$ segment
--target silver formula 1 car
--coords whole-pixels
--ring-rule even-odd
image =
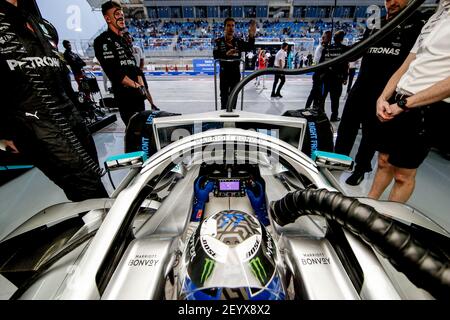
[[[129,172],[110,199],[95,199],[77,203],[65,203],[46,208],[0,241],[0,294],[3,299],[166,299],[208,300],[231,299],[268,300],[299,299],[444,299],[449,297],[450,280],[449,257],[449,233],[416,210],[402,204],[345,197],[329,170],[351,168],[351,160],[333,154],[316,152],[312,159],[300,151],[306,128],[305,119],[237,112],[218,112],[204,114],[158,118],[153,123],[159,151],[142,164],[137,153],[109,159],[109,169],[126,168]]]

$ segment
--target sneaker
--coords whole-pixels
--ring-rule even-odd
[[[283,97],[279,92],[278,94],[277,92],[276,97],[283,98]]]
[[[276,94],[272,93],[271,96],[273,98],[278,97]]]
[[[364,179],[365,176],[365,172],[357,170],[356,170],[347,178],[346,183],[349,185],[356,186],[360,184]]]

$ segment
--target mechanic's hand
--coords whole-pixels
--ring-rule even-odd
[[[376,114],[378,118],[381,122],[385,122],[393,119],[394,115],[393,114],[392,108],[388,101],[387,102],[384,98],[380,97],[377,101],[377,109]]]
[[[205,177],[200,177],[196,179],[194,188],[195,194],[195,196],[198,202],[205,203],[209,200],[209,194],[214,188],[214,182],[212,181],[207,181],[205,185],[202,188],[201,183],[201,182],[204,178]]]
[[[4,149],[6,151],[10,151],[12,153],[19,153],[19,152],[14,143],[12,140],[0,140],[0,148]]]
[[[404,110],[399,107],[398,104],[394,104],[390,105],[390,106],[393,118],[395,116],[396,116],[402,112],[404,112]]]

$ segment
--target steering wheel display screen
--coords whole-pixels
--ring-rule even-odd
[[[239,191],[241,187],[240,185],[240,181],[238,180],[221,180],[223,181],[219,181],[219,190],[222,191]]]

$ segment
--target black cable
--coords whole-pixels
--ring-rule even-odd
[[[288,75],[300,75],[325,69],[343,62],[352,60],[352,59],[361,55],[371,46],[380,41],[393,32],[397,26],[406,21],[426,0],[414,0],[397,16],[378,31],[368,38],[362,41],[343,54],[331,60],[312,66],[302,69],[292,70],[273,68],[268,68],[256,71],[240,81],[233,89],[229,96],[227,107],[227,112],[233,112],[233,109],[236,105],[239,92],[252,80],[258,77],[271,74]]]

